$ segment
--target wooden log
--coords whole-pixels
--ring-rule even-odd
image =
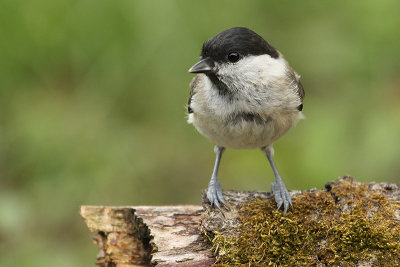
[[[100,248],[96,263],[101,266],[212,266],[216,261],[230,267],[234,263],[243,263],[242,250],[251,255],[243,259],[253,263],[260,261],[265,263],[265,258],[251,258],[252,249],[236,247],[231,240],[243,243],[243,233],[246,239],[243,217],[257,217],[261,216],[262,220],[251,226],[251,221],[245,223],[250,225],[250,231],[264,222],[274,226],[255,238],[269,240],[268,233],[282,232],[283,236],[271,241],[273,244],[287,237],[287,233],[293,238],[293,229],[304,235],[308,233],[309,224],[323,228],[311,228],[310,233],[319,232],[325,235],[321,238],[317,236],[310,236],[316,243],[300,241],[300,247],[295,244],[288,244],[293,248],[302,249],[302,243],[310,247],[309,255],[299,254],[301,259],[293,261],[290,257],[295,251],[290,251],[285,259],[280,253],[286,253],[285,242],[277,247],[278,255],[269,248],[259,254],[264,256],[271,252],[271,258],[266,261],[276,265],[275,255],[292,263],[318,265],[341,265],[372,266],[387,262],[400,264],[400,242],[391,242],[391,234],[396,241],[400,238],[400,185],[386,183],[359,183],[348,175],[333,182],[326,183],[325,189],[315,189],[290,192],[295,206],[293,210],[289,211],[287,217],[283,217],[280,211],[276,211],[274,199],[271,193],[226,191],[223,193],[228,206],[221,211],[210,206],[203,191],[203,206],[139,206],[125,207],[81,206],[81,214],[91,231],[96,233],[94,240]],[[336,247],[326,248],[331,243],[336,244],[341,242],[340,238],[345,238],[343,242],[347,242],[347,247],[352,249],[347,255],[342,244],[339,251]],[[372,243],[371,247],[358,244],[363,241]],[[328,224],[334,220],[341,228]],[[364,227],[362,231],[358,231],[357,223]],[[370,242],[377,237],[377,245]],[[378,231],[371,222],[377,222]],[[263,247],[263,240],[257,247]],[[359,261],[356,254],[361,252]],[[286,232],[285,227],[293,227]],[[366,236],[353,238],[359,234]],[[390,225],[387,230],[384,225]],[[231,253],[233,258],[228,258]],[[260,228],[256,232],[264,230]]]
[[[90,230],[96,233],[94,240],[100,249],[97,257],[96,264],[106,267],[113,266],[150,266],[155,265],[164,267],[169,266],[211,266],[215,260],[209,247],[200,232],[199,225],[201,220],[202,206],[187,205],[189,206],[164,206],[160,207],[154,206],[113,207],[97,206],[82,206],[80,212]]]

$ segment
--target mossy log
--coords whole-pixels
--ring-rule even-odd
[[[246,264],[253,266],[272,265],[306,265],[329,266],[333,265],[370,266],[394,266],[400,264],[400,185],[385,183],[359,183],[348,175],[333,182],[327,183],[324,190],[316,189],[301,191],[290,191],[294,208],[285,216],[278,210],[271,194],[263,192],[249,192],[223,191],[227,206],[223,211],[210,207],[203,191],[203,206],[125,207],[81,206],[81,214],[91,231],[96,233],[94,239],[100,248],[96,263],[101,266],[228,266]]]

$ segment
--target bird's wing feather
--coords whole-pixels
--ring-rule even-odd
[[[190,105],[191,103],[192,98],[196,93],[196,89],[200,80],[199,75],[196,75],[192,80],[190,84],[190,96],[189,96],[187,109],[188,113],[193,113],[193,111]]]
[[[300,81],[301,76],[296,72],[294,72],[297,83],[298,90],[297,91],[302,102],[303,102],[304,96],[305,96],[305,92],[303,87]]]
[[[302,102],[303,102],[303,100],[305,96],[305,92],[301,82],[300,81],[299,79],[298,82],[298,91],[297,91]]]

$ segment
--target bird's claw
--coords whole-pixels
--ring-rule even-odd
[[[291,197],[283,182],[275,182],[271,184],[272,190],[272,191],[274,195],[276,203],[277,203],[277,209],[279,210],[283,204],[284,215],[286,215],[289,205],[293,208]]]
[[[211,204],[211,206],[217,207],[217,208],[221,210],[221,206],[225,206],[226,204],[224,198],[222,194],[222,190],[219,182],[217,180],[212,183],[210,183],[208,189],[207,193],[207,197]]]

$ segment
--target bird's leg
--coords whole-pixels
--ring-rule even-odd
[[[284,211],[284,215],[285,215],[289,207],[289,205],[293,207],[292,204],[291,197],[282,179],[279,174],[274,162],[273,158],[274,150],[272,146],[270,144],[270,146],[263,148],[263,150],[270,164],[275,176],[275,182],[271,184],[272,191],[274,195],[276,203],[277,203],[278,209],[283,205]]]
[[[212,175],[209,184],[207,193],[207,197],[211,204],[211,205],[216,207],[220,209],[221,205],[225,205],[225,202],[222,194],[222,190],[217,176],[218,172],[219,165],[222,154],[225,149],[224,147],[215,146],[214,150],[216,154],[216,158],[214,167]]]

